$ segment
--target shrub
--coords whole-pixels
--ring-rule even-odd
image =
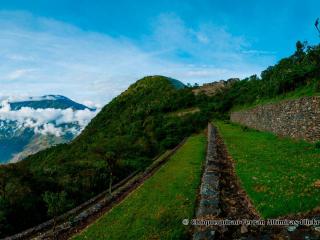
[[[246,132],[250,130],[249,129],[247,126],[241,126],[242,131]]]

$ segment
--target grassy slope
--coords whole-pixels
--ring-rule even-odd
[[[156,174],[149,179],[138,189],[119,205],[112,209],[109,213],[105,215],[75,239],[174,239],[182,239],[187,237],[188,228],[181,224],[182,219],[187,218],[192,218],[195,206],[197,189],[199,185],[201,174],[201,165],[205,157],[205,150],[206,140],[204,135],[200,134],[189,138],[185,144],[177,152],[166,165],[161,168]]]
[[[236,171],[241,180],[243,186],[253,201],[256,207],[263,217],[273,217],[310,210],[320,205],[320,189],[313,186],[314,182],[320,178],[320,171],[319,167],[320,151],[316,149],[314,145],[303,141],[296,141],[285,138],[280,138],[270,133],[254,131],[254,130],[243,131],[241,127],[236,125],[219,122],[215,123],[227,146],[228,151],[232,156],[236,163]]]

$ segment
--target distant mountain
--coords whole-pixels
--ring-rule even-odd
[[[0,102],[0,163],[17,162],[30,155],[54,145],[71,141],[74,137],[78,135],[85,126],[95,114],[95,110],[86,106],[73,101],[66,97],[58,95],[46,95],[39,97],[30,97],[22,99],[4,98]]]
[[[66,97],[59,95],[44,95],[46,96],[38,97],[30,97],[27,99],[23,101],[15,102],[10,103],[11,109],[14,110],[18,110],[22,108],[23,107],[29,107],[35,109],[45,109],[49,108],[60,109],[66,109],[71,108],[74,110],[83,110],[87,109],[91,110],[95,110],[83,105],[73,101],[70,99]]]
[[[168,78],[169,81],[178,89],[182,89],[186,87],[181,81],[171,78]]]

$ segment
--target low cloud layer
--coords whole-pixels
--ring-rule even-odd
[[[66,109],[56,109],[52,108],[42,109],[35,109],[28,107],[23,107],[18,110],[12,110],[8,99],[0,101],[0,128],[3,128],[7,127],[9,123],[14,123],[16,128],[19,129],[29,128],[33,130],[36,134],[51,134],[59,137],[67,133],[71,133],[75,135],[79,134],[96,114],[97,114],[98,110],[94,111],[90,111],[89,109],[81,110],[74,110],[70,108]]]

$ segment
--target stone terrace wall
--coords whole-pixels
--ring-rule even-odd
[[[286,100],[279,103],[273,104],[261,105],[249,110],[245,110],[231,113],[231,121],[237,123],[262,131],[269,131],[281,136],[285,136],[297,139],[303,139],[312,142],[316,142],[320,140],[320,97],[314,96],[316,97],[305,97],[294,100]]]
[[[208,137],[207,135],[208,142],[207,149],[206,158],[203,175],[202,177],[200,191],[199,195],[200,199],[199,205],[196,214],[197,219],[202,220],[210,219],[219,215],[221,211],[219,204],[220,195],[219,188],[219,178],[220,178],[218,158],[217,152],[216,135],[216,130],[210,122],[208,125]],[[203,228],[203,226],[196,226],[194,230],[193,240],[214,239],[215,235],[215,226],[208,226]]]

